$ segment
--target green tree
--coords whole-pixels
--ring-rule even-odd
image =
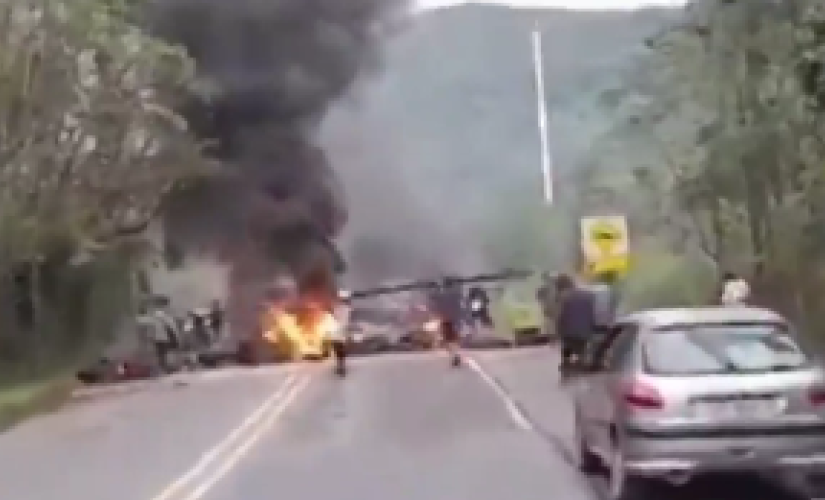
[[[51,356],[77,350],[104,332],[110,332],[128,308],[132,272],[131,251],[142,230],[154,219],[163,198],[184,180],[200,172],[203,165],[196,142],[191,139],[185,122],[169,108],[191,77],[192,67],[183,53],[144,34],[139,27],[130,23],[126,5],[114,0],[23,0],[0,2],[0,43],[5,47],[0,57],[0,358],[10,363],[35,356],[34,366],[47,364]]]
[[[810,0],[795,2],[717,0],[713,2],[693,2],[687,10],[681,26],[651,40],[650,64],[657,66],[662,83],[650,105],[634,116],[633,125],[646,130],[648,148],[661,150],[664,168],[652,167],[637,171],[637,179],[667,193],[670,201],[659,210],[692,222],[693,233],[719,267],[732,268],[752,277],[760,300],[785,311],[808,323],[817,322],[825,305],[821,297],[825,284],[825,265],[822,200],[825,194],[822,101],[824,82],[821,72],[825,43],[821,2]],[[680,127],[667,129],[660,117],[675,114]],[[657,133],[664,128],[668,133],[664,138]]]

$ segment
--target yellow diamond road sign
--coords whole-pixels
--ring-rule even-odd
[[[604,221],[597,221],[590,229],[590,237],[594,245],[599,249],[602,254],[607,255],[613,254],[617,244],[621,242],[622,236],[619,229],[613,225]]]
[[[610,271],[623,274],[627,269],[629,247],[626,216],[597,216],[595,217],[586,217],[581,219],[581,248],[586,268],[595,272],[603,272]]]

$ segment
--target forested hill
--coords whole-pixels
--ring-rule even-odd
[[[585,12],[550,9],[520,10],[505,7],[473,5],[426,12],[391,48],[384,81],[370,98],[373,109],[394,125],[405,154],[415,159],[416,170],[462,184],[471,175],[487,186],[517,185],[537,171],[536,112],[530,34],[535,25],[542,31],[552,140],[559,168],[570,168],[594,136],[610,125],[611,117],[599,110],[598,98],[604,90],[623,85],[620,80],[636,54],[645,50],[643,40],[662,29],[673,15],[671,10],[651,9],[629,12]]]
[[[574,11],[554,9],[525,10],[496,6],[469,5],[424,12],[400,33],[388,49],[382,69],[347,113],[354,115],[338,122],[338,129],[350,134],[356,122],[359,134],[378,138],[372,148],[361,148],[355,156],[351,148],[333,151],[349,180],[353,216],[349,231],[374,237],[396,231],[393,221],[402,220],[406,229],[413,225],[411,212],[418,212],[418,227],[445,224],[462,227],[462,236],[496,240],[524,238],[489,234],[522,218],[518,204],[540,199],[539,156],[531,34],[536,25],[543,33],[544,61],[554,158],[559,171],[576,169],[594,140],[615,123],[615,107],[601,105],[605,89],[623,88],[624,76],[633,71],[634,61],[645,51],[644,40],[666,27],[678,12],[667,9],[647,9],[636,11]],[[374,189],[360,189],[358,185],[367,184],[374,168],[397,170],[392,177],[402,177],[390,193],[379,197]],[[378,204],[387,207],[377,214],[373,207]],[[400,239],[407,246],[409,239],[401,234]]]

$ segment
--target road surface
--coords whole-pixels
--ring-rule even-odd
[[[182,382],[160,381],[128,393],[92,398],[56,414],[36,419],[0,437],[3,498],[37,500],[269,500],[283,494],[306,500],[355,499],[434,500],[548,500],[593,500],[601,497],[602,481],[581,476],[572,464],[569,404],[555,374],[556,354],[548,348],[473,353],[477,364],[458,370],[448,368],[445,358],[428,355],[389,356],[359,359],[348,380],[336,380],[324,365],[284,366],[193,375]],[[662,492],[668,500],[683,498],[734,500],[782,499],[779,493],[763,485],[729,480],[723,486],[708,484],[680,493]]]

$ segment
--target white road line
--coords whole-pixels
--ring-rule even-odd
[[[511,418],[516,425],[523,430],[528,431],[535,431],[535,428],[513,399],[495,379],[483,369],[481,365],[474,359],[466,357],[465,362],[494,392],[502,402]]]
[[[199,500],[207,493],[239,463],[262,438],[282,414],[309,383],[309,378],[302,378],[298,383],[294,384],[283,398],[273,408],[268,411],[265,419],[251,430],[244,440],[223,459],[218,469],[210,475],[190,494],[180,498],[180,500]]]
[[[227,436],[200,457],[193,467],[166,487],[150,500],[172,500],[179,496],[184,489],[188,487],[224,455],[231,451],[232,447],[249,431],[258,423],[265,420],[269,411],[292,393],[290,389],[295,387],[298,377],[293,373],[288,376],[284,383],[239,425]]]

